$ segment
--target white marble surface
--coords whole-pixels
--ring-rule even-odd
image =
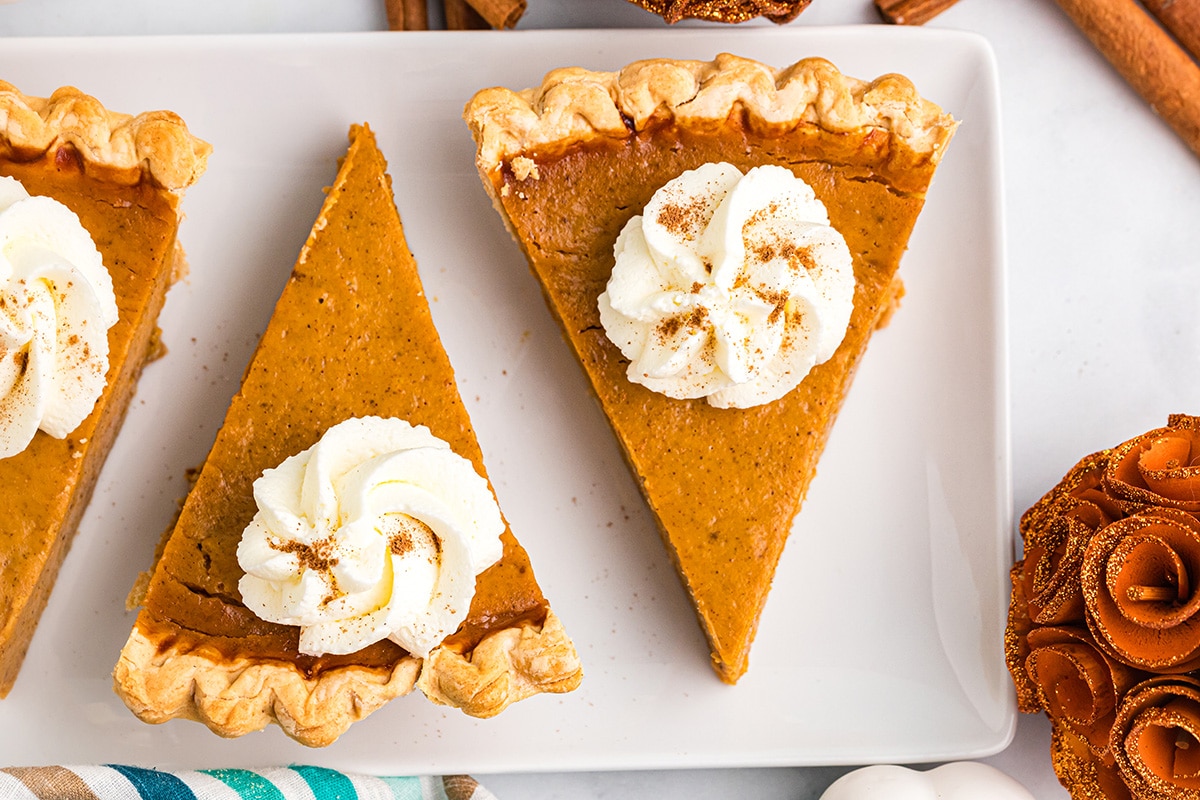
[[[1200,413],[1200,338],[1194,310],[1200,287],[1200,255],[1195,222],[1200,211],[1200,161],[1151,113],[1050,0],[963,0],[928,25],[974,31],[986,36],[997,53],[1002,89],[1009,283],[1014,512],[1018,515],[1083,455],[1164,423],[1171,412]],[[0,3],[0,51],[7,36],[159,34],[380,30],[386,26],[381,0],[208,0],[198,3],[133,0],[10,0]],[[609,797],[815,799],[848,766],[817,768],[479,775],[502,800]],[[661,21],[622,0],[532,0],[519,28],[662,26]],[[1011,746],[987,761],[1023,782],[1038,799],[1066,798],[1049,767],[1047,722],[1041,717],[1023,717]],[[817,0],[793,25],[859,24],[879,21],[870,0]]]

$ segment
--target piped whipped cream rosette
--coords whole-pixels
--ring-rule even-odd
[[[367,417],[347,420],[327,430],[316,444],[264,473],[253,485],[258,511],[245,531],[236,555],[246,573],[238,585],[245,605],[263,620],[300,627],[299,650],[310,655],[350,653],[387,638],[421,658],[457,629],[467,615],[475,591],[475,577],[501,558],[504,523],[489,485],[471,464],[425,428],[392,418]]]
[[[1200,516],[1200,418],[1175,414],[1167,425],[1082,459],[1061,482],[1022,516],[1023,558],[1015,563],[1005,650],[1022,712],[1046,712],[1053,724],[1052,760],[1060,780],[1075,799],[1200,800]]]
[[[793,390],[815,366],[829,359],[843,339],[852,312],[855,283],[851,256],[842,236],[829,223],[827,211],[809,186],[784,167],[760,166],[745,173],[727,163],[711,163],[681,175],[658,190],[640,215],[633,217],[617,238],[613,272],[598,302],[601,321],[608,337],[629,361],[628,380],[675,399],[705,398],[712,406],[744,409],[773,401]]]
[[[108,330],[119,320],[112,280],[90,236],[74,213],[53,198],[29,195],[17,180],[0,176],[0,459],[15,455],[26,449],[39,429],[56,438],[65,438],[90,414],[105,387],[109,363]]]

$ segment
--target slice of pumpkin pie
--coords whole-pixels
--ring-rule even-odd
[[[11,690],[55,581],[121,424],[144,365],[162,352],[156,323],[168,289],[182,268],[182,254],[176,240],[183,193],[204,171],[210,146],[190,134],[183,120],[167,110],[130,115],[107,109],[100,101],[72,87],[61,87],[49,97],[28,96],[0,80],[0,698]]]
[[[580,683],[581,668],[573,646],[538,586],[527,556],[503,520],[486,477],[481,452],[433,321],[394,202],[385,162],[368,127],[354,126],[347,154],[222,425],[157,561],[142,607],[113,674],[117,693],[142,720],[155,723],[182,716],[200,721],[222,736],[238,736],[276,721],[288,735],[309,746],[327,745],[358,720],[417,686],[432,700],[484,718],[533,693],[570,691]]]
[[[845,75],[824,59],[807,59],[781,70],[728,54],[710,62],[647,60],[610,73],[568,68],[551,71],[540,86],[518,92],[497,87],[478,92],[465,109],[484,186],[523,251],[594,390],[645,495],[708,639],[713,667],[730,684],[743,676],[759,619],[784,545],[816,469],[826,438],[873,332],[886,319],[902,292],[896,271],[936,169],[957,124],[898,74],[866,82]]]

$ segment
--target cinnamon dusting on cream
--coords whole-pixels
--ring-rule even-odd
[[[794,389],[815,366],[829,359],[843,338],[853,306],[854,280],[852,258],[842,236],[830,225],[827,212],[811,187],[786,168],[768,165],[754,168],[745,174],[729,163],[712,163],[684,173],[657,190],[640,215],[632,218],[617,238],[613,271],[599,301],[600,319],[607,335],[629,361],[628,379],[675,399],[704,398],[716,408],[747,408],[776,400]]]

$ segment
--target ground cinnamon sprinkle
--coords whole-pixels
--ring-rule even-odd
[[[416,536],[428,541],[434,551],[433,560],[440,560],[441,552],[441,540],[428,525],[416,518],[406,514],[397,513],[393,515],[388,515],[389,522],[398,530],[389,537],[389,549],[393,555],[404,556],[414,551],[418,548]]]
[[[775,248],[769,244],[759,244],[753,249],[752,253],[759,261],[764,263],[775,259],[777,255]]]
[[[678,314],[667,318],[660,322],[656,329],[662,343],[673,337],[685,327],[694,332],[704,327],[708,317],[708,309],[703,306],[697,306],[685,314]]]
[[[13,360],[17,365],[18,375],[18,379],[23,378],[28,369],[29,359],[29,354],[28,350],[22,349],[14,353]]]
[[[411,552],[414,546],[411,534],[406,530],[402,530],[389,538],[389,547],[390,551],[393,555],[402,556],[409,552]]]
[[[668,204],[663,206],[655,221],[673,234],[685,240],[690,241],[695,239],[696,233],[703,230],[706,219],[708,207],[704,199],[695,197],[688,205],[676,204]]]
[[[287,540],[280,542],[271,541],[271,547],[278,551],[296,556],[302,568],[320,572],[328,572],[339,563],[339,559],[332,555],[333,545],[332,537],[327,537],[316,542],[309,544],[293,540]]]
[[[785,313],[787,304],[790,296],[788,292],[783,290],[770,291],[756,287],[754,290],[757,296],[765,302],[773,306],[772,310],[768,316],[769,323],[774,324]]]
[[[818,266],[810,248],[791,245],[788,251],[784,256],[792,267],[798,271],[803,270],[807,272],[813,271]]]

